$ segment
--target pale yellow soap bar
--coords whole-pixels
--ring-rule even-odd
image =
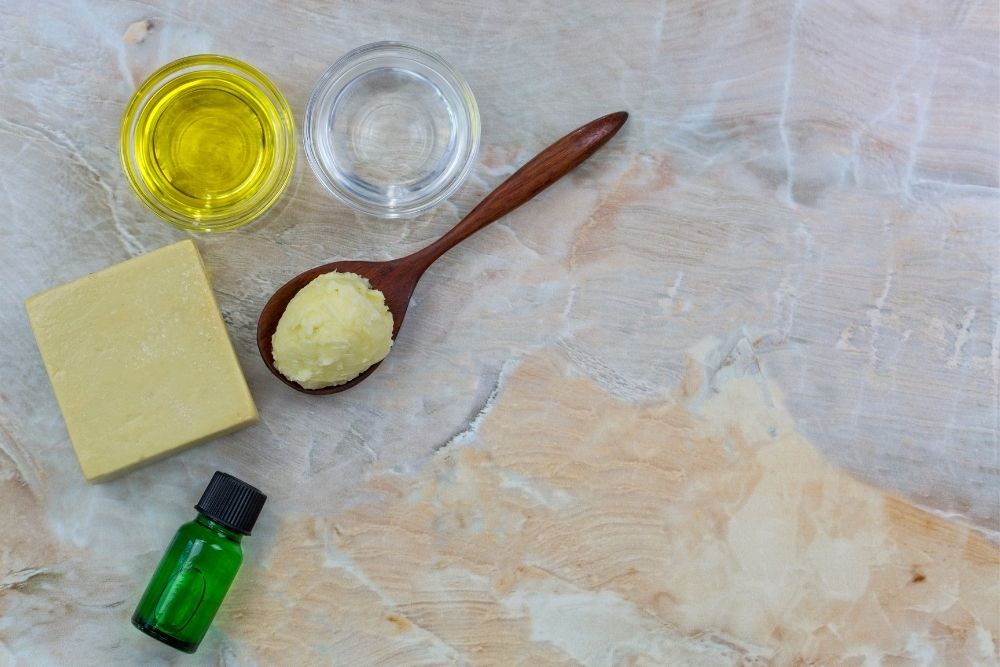
[[[197,443],[256,422],[257,411],[234,352],[195,244],[188,240],[156,250],[30,298],[26,303],[29,319],[84,476],[90,481],[100,481]]]

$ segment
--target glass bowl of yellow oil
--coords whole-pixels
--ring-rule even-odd
[[[210,232],[234,229],[260,216],[277,201],[294,172],[295,144],[293,113],[283,95],[264,74],[242,61],[218,55],[194,55],[169,63],[152,74],[137,90],[127,108],[121,127],[120,156],[127,180],[141,201],[161,218],[178,227],[191,231]]]

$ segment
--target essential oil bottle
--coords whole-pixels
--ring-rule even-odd
[[[242,564],[243,556],[241,543],[243,536],[249,535],[266,500],[266,496],[256,488],[228,474],[217,471],[194,509],[199,512],[196,519],[180,527],[153,575],[131,619],[134,626],[146,634],[181,651],[192,653],[196,651]]]

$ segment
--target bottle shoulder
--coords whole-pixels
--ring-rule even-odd
[[[241,543],[230,538],[222,531],[214,530],[195,519],[184,524],[177,530],[177,535],[180,539],[204,542],[213,551],[226,553],[229,557],[237,557],[241,563],[243,556],[243,551]]]

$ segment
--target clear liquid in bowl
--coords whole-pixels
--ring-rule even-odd
[[[389,202],[408,200],[447,174],[454,161],[458,141],[453,101],[429,80],[419,74],[398,68],[379,68],[357,78],[343,90],[331,120],[330,132],[335,148],[334,163],[352,188]]]
[[[447,65],[429,53],[395,43],[383,43],[360,48],[335,65],[317,85],[307,110],[306,149],[310,162],[322,183],[336,196],[356,208],[378,215],[396,217],[426,210],[451,193],[467,176],[478,147],[479,129],[478,111],[468,86]]]

